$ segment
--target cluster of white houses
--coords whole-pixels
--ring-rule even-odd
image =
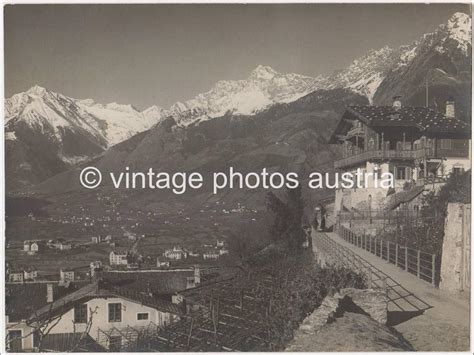
[[[17,282],[32,281],[36,280],[38,276],[38,272],[36,268],[34,266],[30,266],[20,270],[10,270],[9,271],[8,266],[6,271],[7,279],[10,282]]]
[[[61,239],[47,240],[49,241],[43,240],[25,240],[23,244],[23,251],[30,255],[33,255],[46,249],[47,248],[51,249],[64,250],[72,250],[72,244],[64,239],[60,238]]]
[[[156,260],[156,266],[159,268],[170,268],[170,261],[183,261],[188,259],[188,257],[200,257],[201,255],[196,252],[188,250],[180,246],[174,246],[173,248],[167,249],[162,253],[163,257],[158,257]],[[109,262],[110,266],[126,266],[129,268],[133,265],[135,265],[130,250],[124,247],[115,247],[109,254]],[[203,260],[207,260],[214,261],[229,253],[229,251],[225,246],[224,241],[217,241],[214,246],[209,246],[202,254]]]
[[[38,270],[33,266],[29,266],[22,269],[11,269],[7,268],[6,272],[7,282],[20,283],[32,281],[36,281],[38,278]],[[70,282],[75,280],[75,271],[71,269],[65,268],[61,268],[59,272],[59,282]]]
[[[188,255],[188,252],[181,247],[180,246],[176,246],[171,249],[168,249],[164,251],[163,256],[166,258],[173,260],[180,260],[187,259]]]
[[[206,250],[202,254],[203,260],[216,260],[225,255],[229,253],[228,249],[225,246],[224,241],[218,240],[215,245],[211,245],[207,246]],[[192,252],[185,249],[179,246],[175,246],[174,248],[168,249],[164,251],[163,256],[168,259],[175,260],[183,260],[188,258],[188,256],[199,257],[199,253]]]
[[[400,203],[406,205],[416,200],[417,196],[426,189],[438,186],[449,176],[471,168],[470,129],[469,125],[456,117],[453,99],[447,102],[445,114],[426,107],[417,107],[403,106],[399,97],[396,97],[392,106],[351,106],[347,108],[330,139],[330,143],[342,145],[343,158],[335,162],[335,168],[341,172],[356,172],[358,168],[364,173],[373,173],[372,178],[364,184],[364,188],[341,189],[336,189],[335,210],[336,214],[341,211],[391,209],[399,207]],[[393,173],[395,185],[393,189],[374,185],[375,177],[385,172]],[[410,207],[418,208],[417,201]]]

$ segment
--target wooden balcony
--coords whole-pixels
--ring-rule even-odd
[[[344,158],[339,160],[335,161],[335,168],[342,168],[357,165],[369,161],[401,160],[411,160],[427,158],[434,158],[434,152],[432,148],[423,148],[425,149],[411,150],[370,150],[361,152]]]
[[[348,131],[347,136],[350,137],[354,137],[356,136],[363,137],[365,133],[363,127],[355,127]]]

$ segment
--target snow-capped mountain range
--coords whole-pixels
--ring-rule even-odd
[[[267,66],[258,66],[247,79],[234,81],[219,81],[210,91],[200,94],[192,99],[174,104],[165,114],[173,116],[180,124],[185,125],[199,121],[221,116],[228,112],[235,114],[249,115],[266,108],[276,103],[286,103],[294,101],[303,96],[318,89],[325,89],[348,88],[367,97],[372,102],[380,86],[390,73],[399,72],[408,67],[415,58],[424,56],[428,53],[435,51],[442,55],[454,57],[460,56],[468,58],[471,54],[471,18],[463,13],[455,13],[446,23],[439,26],[433,33],[425,34],[419,41],[396,48],[384,47],[378,50],[372,50],[362,57],[354,60],[348,67],[327,76],[312,77],[296,74],[282,74]]]
[[[52,137],[61,144],[64,130],[80,130],[94,138],[97,144],[105,148],[125,140],[138,133],[148,129],[159,121],[162,111],[157,105],[140,112],[131,105],[123,105],[115,103],[104,105],[95,102],[91,99],[77,100],[49,90],[39,86],[34,86],[25,92],[17,94],[6,100],[5,108],[6,132],[14,132],[17,124],[27,124],[43,133],[47,131],[54,133]]]
[[[374,104],[386,104],[393,94],[405,94],[415,92],[420,85],[424,86],[426,78],[432,69],[453,81],[457,81],[461,73],[470,72],[471,54],[471,18],[463,13],[455,13],[446,23],[441,25],[432,33],[426,34],[414,43],[396,48],[384,47],[378,50],[372,50],[360,58],[356,59],[346,68],[325,76],[311,77],[298,74],[282,74],[268,66],[258,65],[246,79],[219,81],[208,91],[188,100],[176,103],[166,110],[156,105],[139,112],[134,106],[114,103],[100,104],[91,99],[74,99],[36,85],[25,92],[17,94],[5,100],[5,132],[10,151],[14,150],[23,160],[30,161],[37,144],[41,142],[50,146],[49,154],[56,155],[60,162],[54,162],[58,166],[50,172],[61,171],[63,164],[69,165],[94,156],[114,145],[150,128],[164,118],[172,117],[180,127],[223,116],[228,113],[235,115],[252,115],[278,103],[290,103],[316,90],[326,90],[344,88],[365,96]],[[31,163],[23,162],[22,168],[31,169]]]

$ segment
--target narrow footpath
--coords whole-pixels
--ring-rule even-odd
[[[469,299],[468,295],[455,295],[438,289],[380,258],[345,241],[335,233],[319,233],[313,231],[313,248],[317,251],[317,246],[321,239],[326,237],[369,263],[379,272],[387,275],[404,289],[431,307],[418,312],[396,310],[389,306],[389,323],[408,340],[417,351],[469,351],[470,334],[469,329],[470,318]]]

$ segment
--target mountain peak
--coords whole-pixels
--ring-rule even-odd
[[[251,73],[250,78],[252,79],[269,80],[273,78],[274,76],[278,74],[279,73],[269,66],[259,65],[258,65]]]
[[[78,103],[82,104],[86,106],[91,106],[95,105],[95,101],[93,99],[89,98],[86,99],[78,100]]]
[[[465,13],[459,12],[455,12],[451,17],[446,23],[440,26],[438,31],[446,35],[446,39],[450,39],[455,41],[458,43],[457,47],[466,55],[470,52],[471,38],[472,34],[471,23],[471,17]]]
[[[457,12],[449,19],[446,25],[447,30],[450,32],[451,36],[459,40],[471,42],[471,18],[466,14],[459,12]]]
[[[471,21],[471,20],[470,16],[464,13],[460,12],[457,12],[453,14],[449,20],[448,23],[466,23]]]
[[[164,109],[156,105],[153,105],[143,110],[142,112],[159,112],[163,110]]]
[[[47,89],[43,87],[38,85],[34,85],[34,86],[27,90],[26,92],[27,94],[31,94],[41,96],[45,94],[48,90]]]
[[[129,104],[120,104],[116,102],[112,102],[105,105],[105,108],[111,110],[123,112],[139,112],[133,105]]]

